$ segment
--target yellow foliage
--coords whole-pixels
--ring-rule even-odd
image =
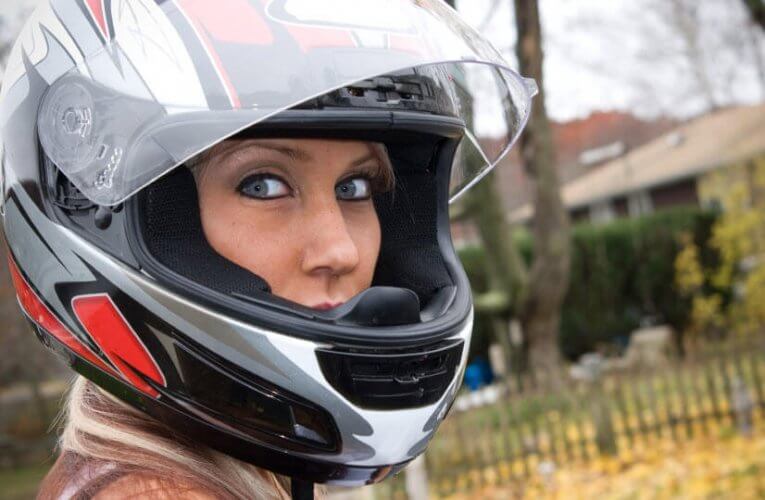
[[[540,469],[528,479],[516,479],[508,483],[487,485],[479,489],[474,487],[446,497],[451,500],[486,499],[591,499],[704,499],[708,498],[737,499],[765,498],[765,435],[760,434],[753,437],[734,436],[727,438],[711,437],[697,438],[679,445],[666,438],[649,446],[636,446],[617,457],[599,457],[586,463],[572,463]],[[498,470],[505,470],[509,464],[500,464]]]
[[[679,237],[683,246],[681,250],[678,254],[675,261],[675,282],[679,291],[684,294],[690,295],[700,290],[704,282],[704,274],[700,262],[698,249],[692,239],[690,234],[684,233]]]
[[[700,250],[688,234],[680,235],[681,249],[675,260],[675,286],[681,294],[692,299],[691,333],[697,334],[716,329],[727,328],[739,334],[746,334],[761,328],[765,325],[765,265],[765,203],[765,156],[754,161],[719,171],[708,178],[705,187],[709,191],[713,191],[721,200],[724,211],[713,227],[710,245],[720,256],[719,265],[712,269],[704,269],[701,263]],[[705,282],[717,290],[733,289],[736,297],[731,304],[724,308],[722,296],[715,293],[705,292]]]
[[[713,294],[708,296],[699,295],[694,296],[693,300],[691,316],[693,324],[700,328],[708,326],[722,326],[723,322],[722,309],[722,299],[718,294]]]

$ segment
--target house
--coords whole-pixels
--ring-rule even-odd
[[[556,152],[556,168],[560,182],[564,184],[589,172],[607,160],[613,149],[619,149],[620,154],[638,147],[676,127],[678,122],[665,118],[650,121],[642,120],[630,114],[616,111],[601,111],[593,113],[585,118],[562,122],[552,122],[551,126]],[[504,202],[505,209],[510,212],[531,201],[533,184],[522,165],[520,154],[520,146],[515,146],[496,168],[496,181]]]
[[[561,195],[573,221],[605,222],[618,217],[642,215],[662,208],[681,205],[715,205],[712,191],[703,188],[710,173],[721,168],[755,159],[765,154],[765,105],[725,108],[692,120],[651,141],[601,165],[565,184],[562,188]],[[528,223],[534,212],[530,202],[509,211],[510,221]]]
[[[593,113],[585,118],[564,122],[551,122],[554,142],[556,147],[556,168],[561,182],[566,183],[597,168],[615,154],[621,155],[676,127],[678,122],[665,118],[650,121],[642,120],[630,114],[616,111],[602,111]],[[516,146],[502,159],[495,169],[494,181],[501,196],[504,210],[510,213],[530,202],[532,193],[533,185],[521,163],[520,154],[520,147]],[[481,241],[477,228],[467,219],[452,222],[452,234],[454,242],[458,247],[477,244]]]

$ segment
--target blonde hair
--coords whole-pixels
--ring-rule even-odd
[[[180,488],[195,488],[218,498],[235,499],[289,499],[290,482],[287,478],[238,460],[179,435],[168,426],[133,408],[106,393],[84,377],[77,376],[71,386],[59,421],[65,423],[58,444],[60,456],[41,486],[38,499],[58,499],[64,490],[72,488],[72,480],[86,476],[93,480],[78,486],[72,498],[89,498],[116,479],[134,474],[156,478],[169,493],[178,492]],[[323,496],[324,489],[317,487],[316,498]],[[107,471],[100,476],[93,471]]]

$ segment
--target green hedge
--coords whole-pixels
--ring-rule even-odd
[[[485,256],[482,247],[471,246],[461,249],[458,253],[464,267],[469,277],[474,294],[480,294],[489,291],[489,282],[485,267]],[[482,314],[476,314],[474,321],[473,335],[470,348],[469,357],[472,360],[475,356],[480,355],[486,356],[489,346],[493,340],[493,329],[490,318]]]
[[[700,248],[705,248],[716,214],[692,208],[679,208],[662,211],[642,218],[622,219],[603,225],[580,224],[572,229],[572,254],[570,286],[562,311],[560,338],[561,350],[568,359],[575,359],[585,352],[592,351],[598,343],[626,343],[629,333],[639,326],[642,317],[653,316],[680,331],[686,326],[690,310],[690,303],[679,296],[674,287],[674,262],[680,245],[678,235],[683,232],[691,232]],[[460,250],[460,256],[473,284],[475,293],[486,292],[487,282],[482,248],[472,247]],[[530,261],[533,254],[532,240],[527,233],[522,232],[515,237],[525,261]],[[491,333],[484,318],[478,318],[482,328],[476,331],[476,343],[483,346]],[[716,257],[707,250],[701,257],[708,263]]]

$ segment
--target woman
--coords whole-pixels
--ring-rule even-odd
[[[380,247],[380,225],[371,197],[391,189],[394,173],[383,144],[343,141],[282,139],[262,140],[244,139],[225,141],[190,163],[199,195],[201,220],[206,238],[218,253],[268,281],[275,295],[321,310],[333,308],[370,287]],[[154,498],[288,498],[289,480],[174,437],[172,431],[102,392],[96,385],[79,376],[69,394],[61,447],[64,451],[40,488],[38,498],[119,498],[148,495]]]
[[[9,265],[21,307],[41,341],[64,358],[82,377],[71,388],[59,461],[42,487],[42,497],[275,498],[311,498],[315,482],[355,486],[383,480],[423,452],[453,402],[467,358],[472,319],[470,289],[449,238],[448,202],[494,166],[516,139],[528,116],[531,89],[480,36],[437,0],[335,0],[331,5],[295,0],[196,2],[52,0],[39,8],[14,49],[0,98],[3,157],[3,223],[9,248]],[[478,142],[473,125],[490,125],[493,139]]]

